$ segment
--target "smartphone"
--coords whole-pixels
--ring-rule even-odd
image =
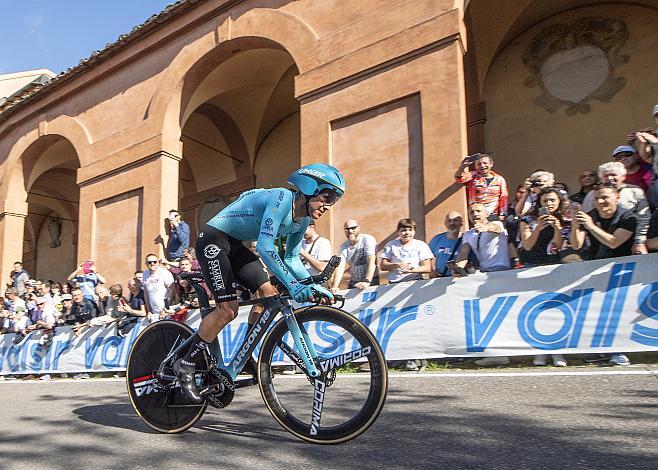
[[[538,210],[538,215],[541,216],[545,216],[550,215],[550,212],[548,208],[546,207],[540,207]]]

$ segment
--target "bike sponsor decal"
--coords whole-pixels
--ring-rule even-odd
[[[320,424],[321,416],[325,394],[325,383],[320,380],[315,379],[314,383],[313,406],[311,423],[310,430],[310,434],[314,436],[317,435]]]
[[[209,259],[213,259],[217,257],[220,251],[220,249],[217,245],[213,244],[209,244],[205,246],[203,251],[205,256]]]
[[[285,275],[288,275],[289,273],[288,269],[284,263],[275,251],[266,251],[266,252],[272,259],[278,267],[282,270]]]
[[[267,227],[271,227],[273,224],[273,219],[269,218],[268,217],[265,221],[265,226]]]
[[[349,352],[320,362],[321,368],[323,372],[335,369],[347,363],[369,355],[371,352],[371,348],[372,347],[368,346],[363,348]]]
[[[296,366],[303,370],[304,372],[307,370],[305,364],[299,355],[286,343],[282,341],[278,343],[279,348],[294,362]]]
[[[260,231],[260,235],[272,238],[274,238],[274,235],[270,232]]]
[[[299,170],[298,174],[305,174],[313,176],[320,178],[324,178],[325,177],[325,173],[319,171],[314,169],[303,168]]]
[[[236,356],[232,363],[234,371],[238,371],[238,369],[249,350],[251,346],[254,342],[263,328],[266,322],[270,316],[270,310],[265,310],[261,315],[259,322],[254,325],[253,329],[249,335],[245,340],[240,350]]]
[[[214,290],[225,290],[225,284],[222,277],[220,265],[219,260],[215,259],[208,261],[208,263],[210,270],[212,286]]]
[[[133,379],[133,387],[138,397],[151,394],[155,391],[155,384],[157,383],[157,379],[154,374],[150,374],[152,375],[144,376]]]

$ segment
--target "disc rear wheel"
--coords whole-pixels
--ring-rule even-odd
[[[126,373],[127,386],[131,403],[142,420],[152,429],[165,433],[178,433],[186,430],[199,420],[207,408],[207,402],[198,405],[190,404],[181,393],[180,388],[173,380],[162,380],[158,375],[158,369],[168,354],[193,334],[193,330],[184,324],[172,321],[160,321],[150,325],[142,331],[135,341],[129,356]],[[169,364],[163,371],[164,375],[171,377],[176,375]],[[204,370],[208,368],[208,359],[205,353],[200,367]]]

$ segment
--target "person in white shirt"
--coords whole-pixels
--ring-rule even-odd
[[[378,283],[376,276],[376,240],[372,235],[360,233],[360,227],[357,221],[353,219],[349,219],[344,223],[344,228],[347,240],[341,244],[339,254],[341,258],[341,263],[336,270],[334,276],[332,284],[332,291],[337,293],[347,265],[350,275],[350,279],[347,287],[350,289],[355,287],[361,290]]]
[[[387,243],[381,256],[380,269],[383,271],[388,271],[388,279],[390,283],[394,283],[422,279],[422,274],[431,272],[431,260],[435,257],[427,244],[420,240],[415,239],[416,227],[416,223],[408,218],[400,219],[397,226],[398,238]]]
[[[485,272],[507,270],[511,268],[508,246],[508,240],[507,233],[502,223],[498,221],[489,222],[486,209],[482,204],[474,203],[469,206],[469,213],[473,227],[463,235],[462,245],[454,265],[453,271],[456,276],[462,275],[468,261],[469,254],[473,252],[478,259],[480,271]]]
[[[166,310],[167,305],[165,301],[171,302],[174,296],[175,292],[174,278],[170,271],[159,265],[159,260],[155,254],[149,254],[146,258],[146,262],[148,269],[144,271],[142,283],[144,287],[145,296],[145,301],[147,309],[147,316],[152,323],[166,318],[168,314]]]
[[[332,255],[332,249],[331,242],[327,239],[320,236],[315,229],[315,224],[312,219],[308,227],[305,231],[301,245],[300,255],[302,262],[310,275],[317,275],[325,268]]]

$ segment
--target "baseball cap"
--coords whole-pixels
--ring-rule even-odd
[[[653,111],[653,116],[657,115],[658,113],[658,104],[654,106]]]
[[[73,300],[71,294],[64,294],[62,295],[61,296],[61,300]]]
[[[631,146],[627,145],[620,145],[615,148],[612,154],[613,156],[620,153],[628,152],[635,153],[636,149]]]

